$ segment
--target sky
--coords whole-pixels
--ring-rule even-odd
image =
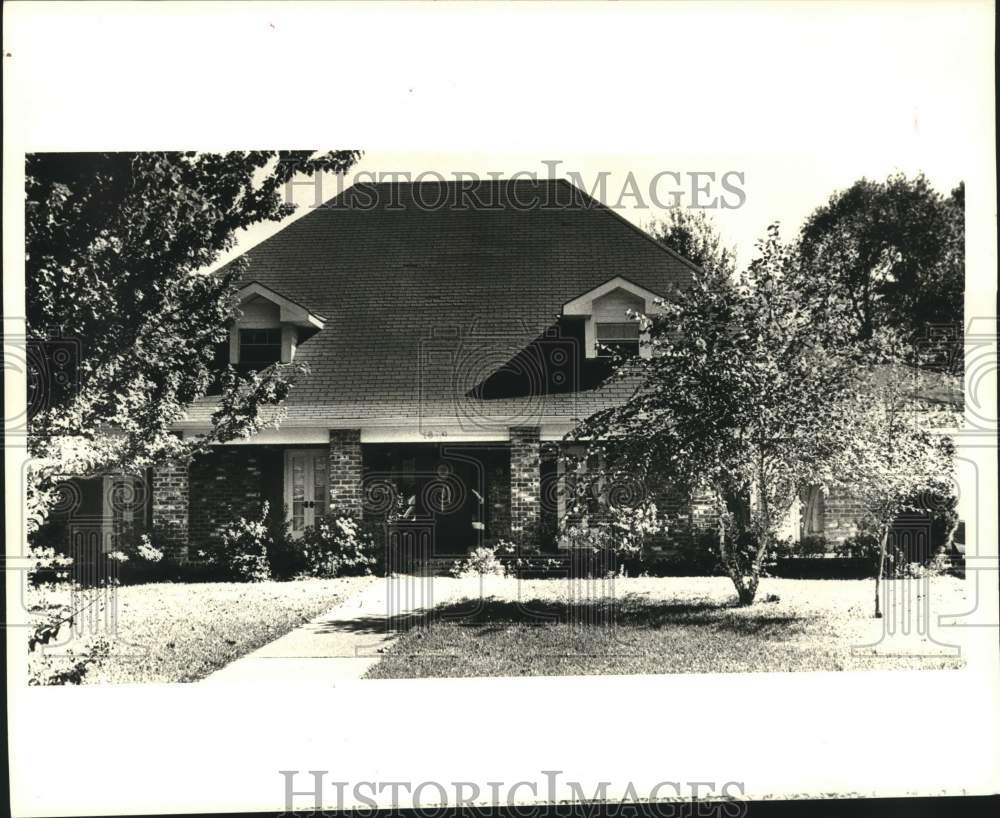
[[[671,152],[660,155],[623,155],[538,153],[500,154],[394,152],[375,150],[367,153],[340,181],[330,174],[314,180],[298,180],[288,192],[299,209],[285,222],[258,225],[241,236],[237,248],[220,260],[222,264],[308,212],[318,199],[325,201],[355,181],[392,180],[394,174],[409,181],[467,178],[472,174],[484,179],[532,174],[541,179],[556,177],[570,180],[640,227],[663,216],[669,206],[702,206],[714,221],[724,241],[735,248],[740,265],[751,261],[756,241],[764,236],[767,226],[777,220],[786,238],[794,235],[806,217],[832,195],[863,176],[880,180],[897,171],[912,176],[923,170],[933,186],[946,195],[964,178],[962,163],[944,156],[918,155],[908,161],[896,155],[867,157],[864,162],[831,155],[829,162],[820,162],[812,155],[751,156]]]

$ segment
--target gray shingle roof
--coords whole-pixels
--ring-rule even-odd
[[[250,250],[246,281],[255,280],[327,318],[326,327],[300,345],[296,359],[308,363],[312,373],[294,389],[287,402],[287,425],[355,418],[480,417],[515,424],[537,422],[541,417],[579,417],[623,396],[606,388],[488,400],[469,399],[467,392],[553,326],[565,302],[619,275],[660,294],[690,281],[693,265],[566,181],[514,181],[469,183],[392,183],[354,186]],[[208,402],[192,407],[190,421],[204,423],[212,409]]]

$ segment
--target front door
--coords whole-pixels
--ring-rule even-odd
[[[288,449],[285,454],[285,500],[292,537],[300,537],[306,528],[313,526],[327,513],[329,491],[327,473],[328,451],[324,449]]]

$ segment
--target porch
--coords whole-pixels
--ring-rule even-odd
[[[323,518],[339,512],[385,529],[386,537],[410,538],[410,546],[429,559],[455,558],[481,546],[532,533],[547,525],[553,531],[558,516],[557,493],[550,484],[558,479],[555,446],[541,442],[539,427],[511,428],[506,440],[451,442],[363,442],[360,430],[330,430],[326,446],[310,442],[221,445],[190,462],[157,469],[150,475],[151,523],[159,541],[181,558],[196,559],[198,550],[217,539],[226,524],[240,517],[259,517],[262,504],[268,502],[272,521],[286,523],[289,537],[297,538]]]

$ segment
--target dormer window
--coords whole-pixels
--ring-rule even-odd
[[[230,363],[244,370],[259,370],[276,363],[289,363],[294,359],[298,345],[324,326],[325,319],[310,312],[304,307],[258,282],[252,282],[240,289],[240,316],[230,331],[229,354]]]
[[[649,345],[643,343],[645,336],[635,315],[653,315],[657,309],[655,302],[658,297],[655,293],[618,275],[563,305],[563,315],[583,317],[584,323],[585,349],[587,358],[642,355],[647,358],[651,353]]]
[[[282,341],[280,328],[264,328],[260,329],[239,329],[239,361],[241,365],[254,365],[265,366],[282,361]]]
[[[598,357],[632,357],[638,355],[640,351],[640,338],[639,325],[638,321],[618,322],[596,321],[595,325]]]

